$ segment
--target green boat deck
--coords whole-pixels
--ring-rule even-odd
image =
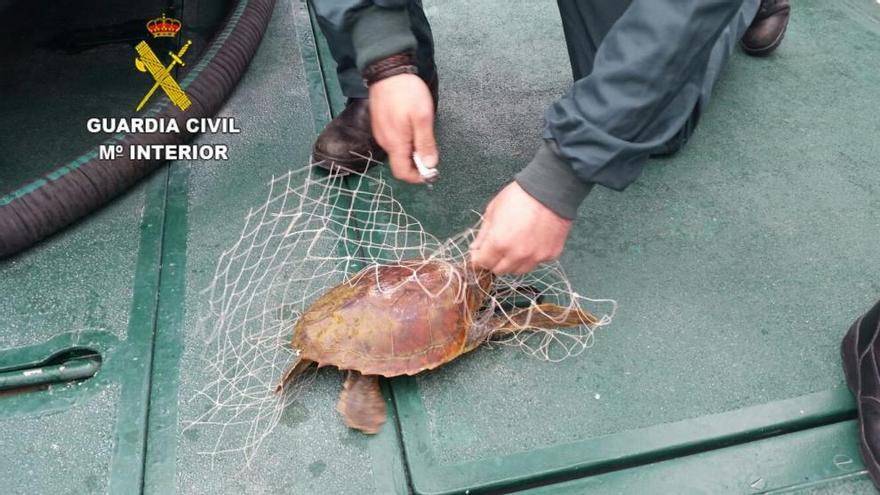
[[[197,427],[183,431],[184,420],[202,412],[191,397],[212,379],[203,372],[201,335],[196,324],[219,254],[237,240],[247,211],[263,202],[270,179],[306,165],[316,133],[344,105],[328,50],[303,0],[279,0],[258,54],[220,115],[235,117],[241,134],[200,136],[199,142],[227,142],[231,160],[173,162],[102,210],[20,256],[0,262],[0,373],[35,365],[68,348],[99,352],[101,368],[93,378],[0,396],[0,476],[3,493],[289,493],[426,494],[524,491],[530,493],[781,493],[830,494],[875,493],[859,457],[854,403],[844,384],[837,345],[851,321],[880,296],[880,227],[876,94],[880,8],[873,0],[797,0],[785,42],[777,53],[763,60],[735,54],[692,141],[674,158],[653,160],[643,176],[623,193],[597,188],[583,206],[561,262],[579,293],[616,299],[621,307],[612,324],[599,330],[593,348],[560,364],[539,361],[514,348],[480,349],[432,373],[385,381],[390,419],[379,435],[367,436],[342,426],[334,407],[343,374],[325,368],[289,409],[249,465],[237,455],[210,457],[198,453],[213,440]],[[434,30],[442,89],[437,126],[443,178],[431,189],[394,183],[395,196],[433,234],[445,237],[471,226],[485,203],[530,159],[539,142],[543,106],[566,90],[571,78],[556,2],[423,1]],[[7,189],[97,140],[83,131],[86,117],[126,109],[147,89],[132,81],[128,47],[110,46],[69,56],[90,66],[118,59],[119,75],[90,76],[36,87],[15,81],[5,86],[14,98],[0,98],[0,130],[0,189]],[[52,120],[50,109],[29,106],[43,96],[66,117]],[[52,137],[46,145],[28,148],[24,132]]]

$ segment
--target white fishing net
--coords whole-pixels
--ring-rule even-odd
[[[186,428],[208,429],[214,447],[202,452],[212,456],[241,452],[249,463],[300,389],[308,384],[308,377],[300,377],[280,395],[273,391],[287,368],[298,356],[291,343],[294,324],[313,302],[336,284],[351,283],[353,276],[363,270],[363,276],[378,276],[384,266],[407,266],[415,273],[423,262],[447,262],[450,269],[447,287],[422,288],[432,294],[452,289],[461,295],[469,278],[464,268],[476,227],[443,242],[425,231],[419,221],[405,212],[386,181],[373,175],[353,174],[344,178],[332,177],[310,165],[271,180],[267,200],[246,215],[239,239],[219,257],[211,284],[207,287],[199,321],[205,345],[205,371],[211,379],[192,400],[204,401],[206,412],[184,422]],[[474,320],[476,325],[506,322],[506,332],[496,334],[488,343],[515,345],[538,358],[555,362],[579,354],[593,345],[595,328],[609,324],[617,305],[611,300],[586,298],[575,291],[558,263],[548,263],[523,276],[503,276],[495,280]],[[573,321],[576,325],[558,329],[552,322]],[[560,307],[550,315],[544,311],[550,304]],[[402,283],[419,283],[415,276]],[[584,318],[588,310],[596,319]]]

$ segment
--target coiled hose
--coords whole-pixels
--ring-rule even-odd
[[[166,160],[133,160],[124,155],[112,160],[99,160],[99,144],[76,158],[26,183],[0,197],[0,259],[14,255],[93,212],[156,170]],[[234,8],[199,60],[179,83],[191,101],[191,106],[184,112],[163,97],[146,111],[146,116],[177,121],[181,133],[118,134],[101,144],[118,145],[167,145],[183,144],[194,138],[195,134],[187,132],[184,124],[187,119],[214,116],[228,98],[256,52],[273,10],[275,0],[240,0]]]

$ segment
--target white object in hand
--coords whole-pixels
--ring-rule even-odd
[[[436,181],[439,177],[439,171],[435,168],[429,168],[423,163],[418,154],[414,153],[413,156],[413,160],[419,173],[426,183],[430,184]]]

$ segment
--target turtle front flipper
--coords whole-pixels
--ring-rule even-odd
[[[385,403],[380,389],[377,375],[363,375],[356,371],[350,370],[343,386],[336,408],[343,418],[345,424],[351,428],[357,429],[368,434],[373,434],[377,433],[386,420],[386,414]]]
[[[280,394],[283,390],[285,386],[314,363],[306,359],[298,358],[294,363],[290,365],[275,388],[275,393]]]

